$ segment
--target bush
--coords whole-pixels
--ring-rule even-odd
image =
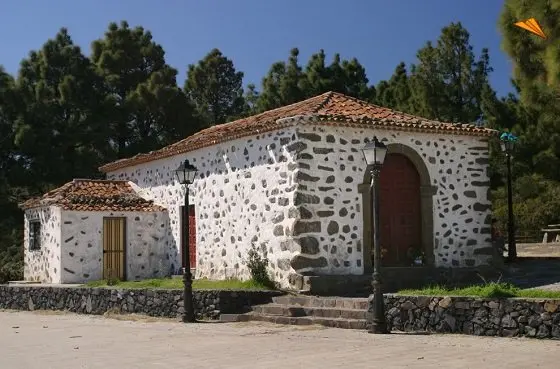
[[[560,183],[546,179],[539,175],[530,175],[516,178],[513,184],[513,203],[516,229],[520,231],[534,231],[546,226],[546,225],[560,223]],[[493,212],[494,216],[504,227],[507,223],[507,190],[504,186],[493,192]]]
[[[10,281],[23,280],[23,262],[12,262],[4,265],[0,266],[0,284],[6,283]]]
[[[248,252],[248,256],[247,265],[250,271],[253,280],[257,283],[269,288],[274,288],[275,284],[272,279],[271,279],[267,269],[269,261],[264,253],[261,254],[260,250],[253,244],[251,248]]]

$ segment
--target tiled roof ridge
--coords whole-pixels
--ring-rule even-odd
[[[127,183],[130,181],[124,180],[102,179],[94,179],[78,178],[74,178],[71,182],[67,182],[66,184],[84,182],[104,183]]]
[[[320,95],[301,101],[226,123],[207,128],[181,140],[157,150],[146,153],[140,153],[131,157],[120,159],[103,165],[98,169],[102,172],[108,172],[176,155],[214,145],[219,143],[268,132],[292,125],[305,123],[328,124],[327,120],[332,119],[335,124],[343,126],[353,126],[370,124],[380,129],[391,129],[414,132],[427,132],[485,136],[495,135],[495,131],[468,123],[458,123],[440,122],[416,116],[373,104],[338,92],[329,91]],[[305,119],[297,121],[297,117]]]
[[[435,125],[448,125],[467,126],[471,126],[476,127],[474,124],[470,123],[445,122],[418,116],[398,110],[388,107],[383,106],[363,100],[357,98],[353,96],[346,95],[338,92],[330,91],[329,100],[333,97],[337,97],[352,101],[360,105],[370,107],[381,109],[407,117],[416,121],[427,122],[431,123]],[[334,116],[336,115],[324,114],[320,114],[326,116]]]
[[[316,108],[311,111],[315,114],[316,114],[329,103],[331,99],[336,93],[332,91],[330,91],[318,96],[324,96],[324,99],[318,104],[317,108]]]
[[[65,210],[102,211],[162,211],[162,207],[154,203],[154,201],[143,198],[137,191],[130,181],[124,180],[75,179],[66,183],[61,186],[46,193],[41,196],[30,199],[18,205],[23,209],[27,209],[48,206],[59,206]]]

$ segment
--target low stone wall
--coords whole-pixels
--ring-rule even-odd
[[[523,336],[541,338],[551,338],[560,339],[560,300],[538,299],[520,299],[516,298],[500,299],[465,297],[442,297],[385,295],[386,317],[389,329],[400,331],[424,331],[442,333],[460,333],[485,336]],[[371,319],[373,311],[373,294],[370,298],[368,315]]]
[[[183,313],[183,305],[182,290],[146,289],[91,288],[77,287],[55,287],[33,286],[17,287],[0,285],[0,309],[31,310],[60,310],[78,313],[102,315],[107,312],[134,313],[143,314],[151,316],[176,318]],[[211,319],[218,319],[220,314],[226,314],[243,313],[249,311],[252,305],[261,304],[271,302],[273,296],[280,295],[278,291],[244,291],[222,290],[197,290],[193,292],[195,311],[198,318]]]

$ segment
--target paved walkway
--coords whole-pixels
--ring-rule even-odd
[[[85,368],[89,369],[194,368],[369,368],[432,368],[440,366],[446,368],[557,368],[560,360],[560,342],[523,339],[491,338],[454,335],[414,335],[395,334],[384,336],[372,335],[359,331],[313,327],[278,326],[259,323],[204,323],[188,325],[171,321],[148,319],[131,321],[89,316],[43,312],[5,312],[0,312],[0,369],[74,369]]]

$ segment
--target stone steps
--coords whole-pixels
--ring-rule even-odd
[[[281,305],[296,306],[319,308],[341,308],[348,309],[367,310],[368,306],[368,298],[331,297],[324,297],[300,295],[283,295],[272,297],[273,303]]]
[[[253,313],[257,314],[274,316],[297,317],[311,317],[352,319],[365,320],[367,317],[367,310],[350,309],[315,307],[291,306],[275,304],[268,304],[264,305],[258,305],[253,307]]]
[[[354,319],[330,318],[309,316],[303,317],[292,317],[276,315],[269,315],[252,312],[242,315],[238,321],[263,321],[277,324],[294,325],[319,325],[328,327],[348,329],[366,329],[367,325],[367,320],[363,319]]]
[[[301,325],[320,325],[330,327],[353,329],[366,329],[367,323],[367,314],[368,302],[367,298],[357,298],[323,297],[300,295],[284,295],[272,297],[273,302],[266,304],[253,306],[251,312],[234,316],[225,316],[221,317],[221,321],[264,321],[278,324]]]

